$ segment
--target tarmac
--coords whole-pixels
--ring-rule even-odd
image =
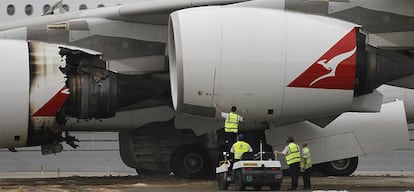
[[[166,175],[146,176],[130,175],[130,173],[110,172],[27,172],[2,172],[0,175],[0,191],[11,192],[19,192],[23,191],[38,192],[53,192],[57,191],[72,192],[108,192],[157,191],[175,192],[176,191],[219,191],[215,180],[185,180]],[[352,176],[344,177],[312,177],[312,185],[313,191],[319,192],[354,191],[393,191],[414,192],[414,172],[355,172]],[[290,177],[285,177],[282,187],[282,191],[288,188],[290,184]],[[232,185],[227,191],[235,191]],[[262,190],[269,191],[269,187],[263,187]],[[300,177],[299,182],[299,187],[303,186]],[[252,191],[252,188],[247,188],[246,191]]]
[[[117,133],[77,133],[83,141],[79,149],[73,150],[67,150],[59,154],[43,156],[39,153],[40,148],[28,148],[20,149],[18,153],[12,153],[6,150],[0,150],[0,192],[98,192],[167,191],[219,191],[215,180],[183,180],[168,175],[146,176],[137,176],[135,170],[126,166],[122,161],[119,154]],[[312,177],[312,190],[317,192],[376,191],[391,191],[414,192],[414,128],[410,128],[410,144],[401,149],[360,157],[357,170],[351,177]],[[286,176],[284,180],[281,191],[288,188],[290,184],[290,177]],[[227,191],[235,191],[232,185]],[[265,191],[269,191],[269,187],[263,187]],[[300,177],[299,187],[303,186]],[[253,189],[247,188],[248,192]]]

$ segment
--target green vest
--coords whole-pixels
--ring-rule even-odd
[[[225,121],[225,132],[230,132],[237,133],[238,131],[238,123],[239,121],[238,114],[231,112],[227,114],[229,115],[228,116]]]
[[[293,143],[291,143],[288,145],[289,149],[288,153],[286,155],[286,160],[288,165],[290,165],[294,163],[300,162],[301,161],[300,154],[300,150],[297,144]]]
[[[304,147],[303,149],[304,157],[306,154],[307,159],[306,166],[304,163],[304,158],[302,158],[301,165],[301,166],[304,170],[308,169],[312,167],[311,158],[311,156],[310,151],[308,147]]]
[[[246,142],[242,141],[239,141],[233,144],[234,152],[234,158],[236,159],[240,159],[243,153],[248,152],[249,150],[249,146]]]

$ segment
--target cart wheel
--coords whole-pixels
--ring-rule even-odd
[[[244,186],[242,175],[240,171],[236,171],[235,174],[234,179],[234,183],[236,191],[244,191],[245,189],[245,184]]]
[[[276,191],[280,190],[281,187],[281,183],[274,183],[276,184],[272,184],[271,183],[270,188],[272,191]]]
[[[218,188],[221,190],[227,190],[227,189],[229,185],[229,184],[224,177],[224,173],[220,173],[218,176],[217,180],[218,184]]]

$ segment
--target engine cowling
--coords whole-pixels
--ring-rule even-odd
[[[307,15],[277,10],[254,8],[226,7],[204,7],[182,10],[171,14],[169,25],[169,38],[168,45],[173,105],[177,112],[210,117],[214,116],[213,101],[223,108],[229,108],[234,105],[247,111],[249,119],[268,121],[323,116],[342,113],[351,109],[354,93],[357,48],[356,41],[357,26],[354,24],[321,16]]]
[[[151,74],[133,75],[124,75],[113,72],[108,69],[109,62],[102,59],[100,53],[90,50],[69,46],[32,41],[0,40],[0,55],[6,66],[0,73],[2,80],[0,84],[0,105],[2,109],[0,131],[0,148],[10,148],[41,145],[48,153],[60,152],[60,143],[64,141],[76,148],[75,138],[66,134],[63,136],[61,132],[71,130],[65,125],[68,118],[86,119],[114,117],[119,110],[131,110],[163,105],[168,105],[169,97],[169,86],[168,79]]]
[[[3,112],[0,116],[2,124],[0,126],[0,148],[11,148],[29,146],[57,144],[62,141],[62,129],[56,121],[56,117],[57,113],[63,105],[70,92],[65,85],[65,75],[60,71],[60,67],[65,67],[64,59],[58,54],[59,50],[58,45],[47,44],[38,42],[31,42],[11,40],[1,40],[0,47],[1,52],[0,55],[4,60],[8,70],[3,70],[1,76],[3,79],[0,84],[2,90],[0,103],[2,106]]]
[[[9,41],[5,40],[0,43],[0,55],[4,69],[0,71],[0,85],[1,89],[0,94],[1,101],[0,104],[1,108],[0,123],[0,147],[6,147],[25,146],[28,134],[29,102],[29,64],[28,46],[26,42],[15,43],[15,41]]]

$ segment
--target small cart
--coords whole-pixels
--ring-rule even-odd
[[[236,162],[232,165],[232,161],[227,159],[229,155],[227,152],[223,152],[224,157],[224,161],[221,161],[216,169],[216,177],[218,184],[218,188],[221,190],[226,190],[230,184],[234,184],[236,190],[245,190],[246,187],[251,186],[256,190],[260,190],[264,186],[269,186],[273,190],[280,190],[283,178],[280,161],[275,160],[273,153],[263,152],[262,151],[256,154],[247,152],[242,155],[241,160]]]

